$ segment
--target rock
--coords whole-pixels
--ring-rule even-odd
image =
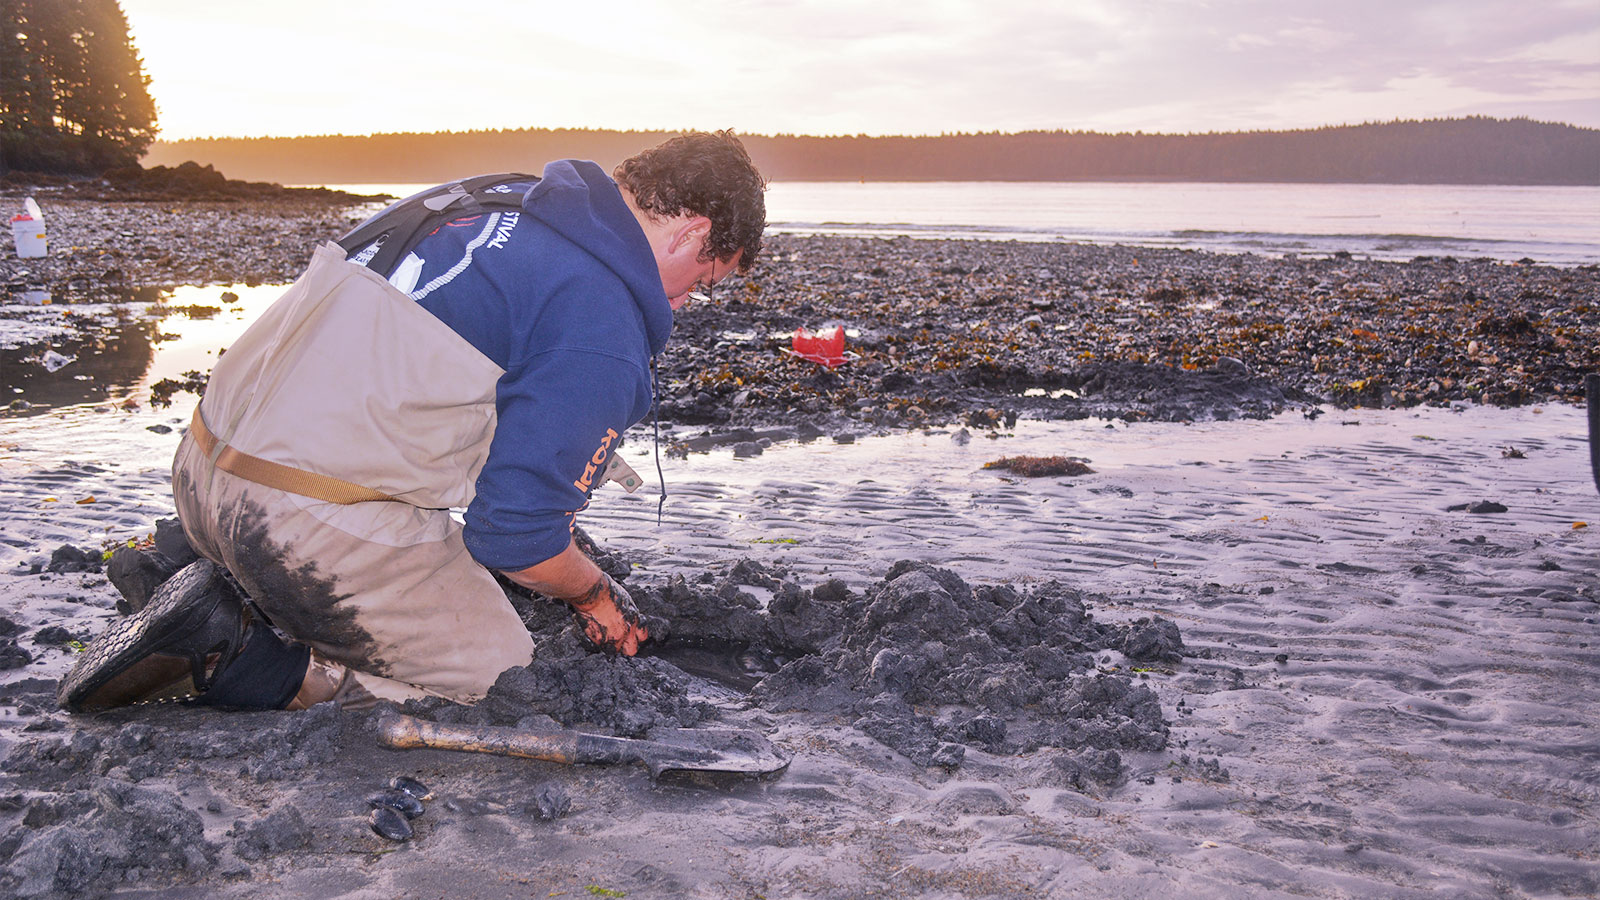
[[[52,573],[97,572],[101,569],[102,561],[99,553],[83,550],[71,545],[64,544],[53,550],[50,561],[45,570]]]
[[[107,578],[122,596],[115,608],[124,614],[131,614],[144,608],[157,588],[178,571],[165,556],[153,551],[148,551],[121,545],[113,553],[106,567]]]
[[[534,800],[529,806],[531,812],[543,821],[552,821],[563,817],[569,813],[572,807],[572,800],[565,787],[557,782],[551,781],[543,784],[539,787]]]
[[[153,538],[155,550],[165,559],[166,565],[176,571],[189,565],[200,558],[198,553],[192,548],[177,518],[164,518],[156,520]]]
[[[52,625],[38,630],[34,635],[33,640],[34,645],[51,646],[63,646],[75,642],[81,641],[81,638],[61,626]]]

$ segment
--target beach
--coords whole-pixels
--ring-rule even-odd
[[[55,681],[116,610],[100,557],[173,515],[166,470],[205,373],[155,398],[144,370],[173,311],[158,293],[171,285],[203,285],[227,319],[226,291],[291,281],[315,245],[347,229],[367,208],[325,202],[131,203],[85,200],[53,204],[48,260],[0,259],[9,292],[48,291],[53,302],[0,306],[4,384],[22,387],[0,421],[0,769],[0,890],[17,896],[628,897],[1580,897],[1599,893],[1600,497],[1590,473],[1581,377],[1600,368],[1600,269],[1461,259],[1291,258],[1055,243],[775,235],[761,266],[680,315],[661,365],[661,459],[668,497],[659,519],[651,423],[630,430],[622,453],[648,484],[638,495],[601,490],[579,520],[650,618],[659,645],[633,660],[589,656],[547,601],[514,595],[540,651],[475,708],[415,703],[408,712],[443,723],[573,727],[638,738],[680,727],[753,729],[791,759],[776,779],[654,783],[644,771],[378,746],[379,712],[233,713],[165,705],[70,717],[54,708]],[[366,798],[400,774],[434,789],[410,841],[391,843],[368,829]],[[845,328],[846,362],[831,369],[793,354],[794,329]],[[1076,458],[1088,472],[1031,478],[985,465],[1017,456]]]

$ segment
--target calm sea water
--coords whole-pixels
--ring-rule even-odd
[[[1342,251],[1375,258],[1406,259],[1425,254],[1535,261],[1560,265],[1600,264],[1600,187],[1304,184],[918,182],[914,183],[780,182],[772,184],[767,197],[770,227],[775,232],[1000,239],[1129,244],[1282,255],[1321,255]],[[385,192],[402,197],[426,186],[410,184],[328,185],[361,193]]]

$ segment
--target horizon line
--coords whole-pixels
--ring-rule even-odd
[[[1496,122],[1524,122],[1600,132],[1600,128],[1567,122],[1536,119],[1528,115],[1507,117],[1474,114],[1428,118],[1401,118],[1334,123],[1291,128],[1170,132],[1136,130],[1132,131],[1100,131],[1089,129],[1026,129],[1014,131],[949,131],[937,133],[897,134],[842,133],[734,132],[740,138],[787,139],[918,139],[987,136],[1015,136],[1045,134],[1075,134],[1114,137],[1193,137],[1223,135],[1280,134],[1400,124],[1484,120]],[[490,127],[464,130],[376,132],[348,134],[332,133],[282,135],[224,135],[177,138],[155,138],[156,143],[172,144],[207,141],[256,141],[343,138],[411,137],[529,131],[606,133],[617,134],[673,135],[709,129],[689,128],[609,128],[574,126],[543,126],[526,125]]]

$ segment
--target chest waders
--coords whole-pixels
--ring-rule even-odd
[[[537,182],[539,177],[521,173],[504,173],[479,176],[430,188],[397,202],[357,226],[336,241],[348,259],[386,277],[421,240],[448,221],[485,213],[522,210],[523,192],[491,190],[506,183],[520,181]],[[309,498],[342,505],[398,499],[383,492],[337,478],[266,460],[231,447],[217,438],[205,424],[197,404],[190,428],[204,453],[214,458],[215,467],[255,483]]]

